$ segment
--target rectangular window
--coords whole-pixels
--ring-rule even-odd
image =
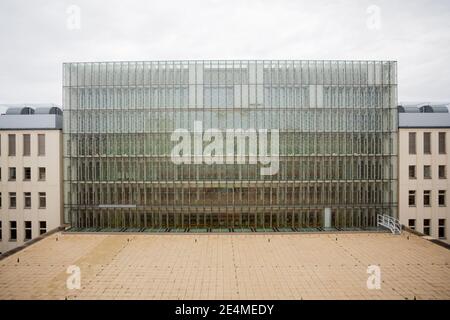
[[[43,134],[38,134],[38,156],[45,156],[45,135]]]
[[[15,156],[16,154],[16,138],[15,134],[9,134],[8,137],[8,155],[11,156]]]
[[[47,232],[46,221],[40,221],[39,224],[39,229],[40,235],[41,235]]]
[[[446,133],[444,132],[439,132],[439,154],[446,154]]]
[[[409,135],[409,154],[416,154],[416,133],[410,132]]]
[[[431,179],[431,166],[427,165],[425,165],[424,168],[424,179]]]
[[[438,168],[438,175],[439,179],[446,179],[446,166],[444,165],[439,165]]]
[[[414,165],[410,165],[409,168],[409,178],[412,179],[416,179],[416,166]]]
[[[423,202],[424,206],[431,206],[431,190],[426,190],[424,191]]]
[[[39,181],[45,181],[46,179],[46,168],[44,167],[39,167]]]
[[[30,151],[31,148],[30,143],[30,134],[24,134],[23,137],[23,156],[30,156],[31,152]]]
[[[0,242],[2,239],[2,221],[0,221]]]
[[[16,179],[16,168],[14,167],[9,167],[9,173],[8,180],[11,181],[15,181]]]
[[[24,208],[28,209],[31,208],[31,192],[25,192],[24,195]]]
[[[408,222],[408,226],[411,230],[415,230],[415,219],[409,219]]]
[[[424,142],[423,140],[424,146],[424,151],[423,149],[424,154],[431,154],[431,133],[429,132],[424,132],[424,137],[423,135]]]
[[[439,239],[444,239],[446,238],[445,233],[445,219],[439,219],[438,222],[438,235]]]
[[[0,191],[0,209],[2,206],[2,194]]]
[[[409,206],[415,206],[416,204],[416,191],[410,190],[409,192],[409,196],[408,200]]]
[[[39,207],[40,209],[45,208],[46,208],[46,193],[44,192],[39,192]]]
[[[16,200],[17,200],[16,197],[16,192],[9,192],[9,208],[11,209],[15,209],[16,207],[16,203],[17,205]]]
[[[424,222],[423,233],[428,236],[430,235],[430,219],[424,219]]]
[[[24,223],[25,235],[25,239],[23,240],[27,241],[32,239],[32,222],[30,221],[25,221]]]
[[[15,221],[10,221],[10,241],[16,241],[17,239],[17,222]]]
[[[446,206],[446,191],[444,190],[439,190],[438,197],[438,202],[439,206]]]
[[[31,179],[31,168],[29,167],[25,167],[24,170],[24,176],[23,180],[26,181],[30,181]]]

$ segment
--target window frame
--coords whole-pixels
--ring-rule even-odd
[[[24,192],[24,209],[31,209],[32,207],[32,197],[31,192]],[[31,205],[27,206],[27,195],[29,195],[29,198],[30,204]]]
[[[32,176],[31,167],[24,167],[23,174],[23,181],[30,181],[32,180]],[[29,169],[29,178],[27,178],[26,170]]]
[[[26,157],[31,156],[31,135],[29,134],[23,134],[23,156]]]
[[[17,168],[15,167],[8,167],[8,181],[16,181],[17,179]],[[12,172],[14,172],[14,177],[12,177]]]
[[[424,190],[423,193],[423,206],[426,207],[431,207],[432,191],[430,190]],[[428,202],[426,205],[425,200],[427,196]]]
[[[47,233],[47,225],[46,221],[39,221],[39,235],[41,235]],[[44,227],[42,226],[44,223]],[[44,233],[43,231],[44,229]]]
[[[408,203],[409,207],[416,207],[417,203],[416,198],[416,194],[417,194],[415,190],[409,190],[408,195]],[[411,199],[414,199],[413,204],[411,204]],[[411,198],[412,197],[414,198]]]
[[[16,156],[16,151],[17,153],[16,146],[16,134],[8,134],[8,156]]]
[[[446,219],[438,219],[438,238],[441,239],[446,239],[445,231],[446,227]],[[442,229],[443,236],[441,236],[441,231]],[[440,223],[443,222],[442,224]]]
[[[9,221],[9,241],[12,242],[16,242],[17,240],[17,221]],[[15,223],[15,227],[13,229],[13,223]],[[11,236],[13,235],[13,231],[14,231],[15,237]]]
[[[38,205],[39,203],[39,209],[44,209],[48,208],[46,206],[47,201],[46,200],[46,192],[39,192],[38,194],[39,200]],[[43,198],[44,200],[44,206],[40,205],[42,204],[41,202]]]
[[[446,166],[444,165],[438,165],[438,178],[441,179],[446,179],[447,177]],[[443,175],[441,175],[441,168],[443,168]]]
[[[409,165],[408,168],[408,175],[410,180],[418,179],[417,178],[417,173],[416,166],[414,165]],[[413,175],[412,177],[411,175],[411,170],[412,168],[414,172]]]
[[[8,203],[9,205],[9,209],[16,209],[17,207],[17,193],[15,192],[9,192],[9,199]],[[12,199],[14,199],[15,203],[15,205],[14,206],[10,205],[12,204]]]
[[[409,154],[412,155],[416,155],[417,153],[417,137],[416,132],[409,132],[408,139],[408,146]]]
[[[431,219],[424,219],[423,222],[423,234],[427,235],[428,236],[432,235],[431,234]],[[427,222],[429,223],[426,223]],[[427,230],[429,231],[426,231]]]
[[[45,134],[38,134],[38,152],[38,156],[45,156],[46,154],[46,144]],[[42,141],[42,145],[41,144]],[[41,139],[42,137],[42,140]]]
[[[438,135],[438,153],[441,154],[446,154],[446,132],[439,132]]]
[[[423,179],[430,180],[428,179],[432,179],[432,169],[431,165],[424,165],[423,168]],[[426,171],[425,169],[428,168],[429,170],[429,176],[425,175]]]
[[[427,155],[433,154],[432,153],[431,136],[431,132],[424,132],[423,135],[423,153]]]
[[[446,190],[438,190],[438,203],[439,207],[446,207]],[[443,197],[443,204],[441,204],[441,197]]]
[[[25,242],[31,240],[32,240],[32,221],[24,221],[24,240]],[[29,232],[30,236],[28,238],[27,236],[27,232]],[[27,222],[28,223],[30,224],[28,228],[27,226]]]
[[[39,167],[38,170],[38,181],[46,181],[46,167]],[[41,172],[43,168],[44,176],[43,180],[41,177]]]

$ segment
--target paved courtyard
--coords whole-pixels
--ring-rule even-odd
[[[414,235],[406,233],[396,236],[386,233],[293,234],[82,234],[56,233],[0,261],[0,299],[339,299],[450,299],[450,251]],[[381,289],[368,290],[366,282],[369,276],[367,269],[369,265],[379,265],[381,272]],[[81,271],[81,288],[69,290],[65,284],[69,275],[66,271],[70,265],[77,265]]]

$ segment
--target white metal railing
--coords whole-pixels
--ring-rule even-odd
[[[378,226],[382,226],[387,228],[394,234],[401,234],[401,225],[399,221],[393,217],[389,215],[383,214],[378,214],[377,217],[377,224]]]

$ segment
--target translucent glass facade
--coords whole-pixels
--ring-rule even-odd
[[[375,227],[377,212],[397,216],[397,79],[395,62],[383,61],[156,61],[142,62],[67,63],[63,65],[64,118],[64,168],[65,220],[76,227],[91,228],[274,228],[305,228],[322,226],[325,209],[330,207],[333,227]],[[260,176],[259,164],[173,164],[170,154],[175,144],[169,137],[176,128],[185,128],[192,131],[195,120],[202,121],[204,129],[217,128],[223,130],[233,128],[278,129],[280,136],[280,163],[278,175]]]

